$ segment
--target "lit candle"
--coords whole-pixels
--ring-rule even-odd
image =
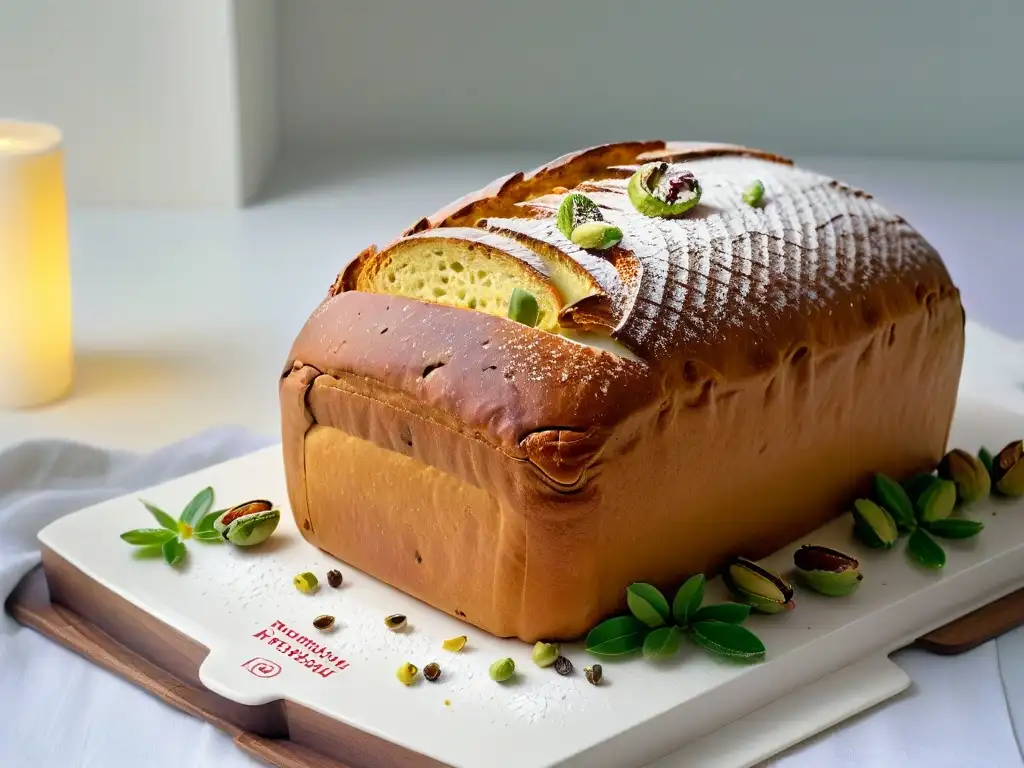
[[[43,404],[64,396],[71,388],[73,373],[70,278],[68,251],[67,218],[60,130],[52,126],[0,120],[0,408],[24,408]]]

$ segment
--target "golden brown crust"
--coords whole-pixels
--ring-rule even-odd
[[[562,312],[569,322],[613,332],[584,344],[485,314],[353,289],[347,280],[313,313],[295,341],[281,384],[286,467],[293,509],[308,540],[427,602],[497,634],[532,640],[575,637],[621,604],[624,586],[641,579],[670,589],[691,572],[716,569],[730,555],[762,556],[834,517],[876,470],[901,476],[933,465],[945,448],[963,356],[964,316],[958,292],[937,254],[903,219],[886,211],[865,193],[791,165],[784,157],[728,145],[668,143],[640,151],[640,145],[618,145],[560,159],[529,174],[513,174],[424,221],[424,237],[477,216],[508,238],[534,238],[563,252],[594,278],[598,291]],[[658,158],[687,161],[706,187],[700,205],[675,224],[637,216],[624,195],[625,181],[635,163]],[[552,218],[562,194],[583,189],[626,234],[618,246],[600,253],[580,251],[555,229]],[[740,192],[753,176],[765,180],[766,200],[758,210],[742,205]],[[393,479],[411,471],[423,485],[413,488]],[[368,248],[358,259],[363,266],[376,255]],[[344,534],[377,523],[359,537]],[[418,570],[413,552],[430,566]]]

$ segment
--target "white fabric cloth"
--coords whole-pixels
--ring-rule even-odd
[[[183,713],[0,614],[0,768],[207,768],[252,768],[263,764],[236,749],[224,733]],[[1014,732],[1024,739],[1024,628],[959,657],[937,657],[916,650],[903,651],[893,657],[914,680],[911,690],[769,762],[778,768],[907,768],[1020,768],[1024,763]],[[123,495],[263,447],[269,442],[236,428],[209,431],[146,456],[100,450],[85,445],[56,441],[25,443],[0,454],[0,601],[39,560],[35,533],[54,519],[105,499]],[[976,326],[969,328],[963,389],[1024,413],[1024,348]]]

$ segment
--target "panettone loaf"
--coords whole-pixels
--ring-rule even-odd
[[[864,193],[764,152],[727,145],[650,142],[610,145],[568,155],[529,174],[512,174],[418,222],[387,246],[365,250],[342,273],[296,339],[281,382],[285,463],[291,507],[307,541],[367,573],[496,635],[533,640],[576,638],[623,604],[625,586],[643,580],[670,590],[696,571],[712,573],[730,556],[762,557],[841,513],[877,470],[900,476],[934,466],[945,450],[962,363],[965,320],[959,297],[938,255],[913,228]],[[631,203],[625,187],[638,167],[654,161],[692,172],[703,191],[699,203],[677,219],[643,216]],[[581,250],[556,227],[556,211],[568,193],[585,193],[623,238],[607,250]],[[518,287],[535,295],[541,315],[534,328],[506,318],[510,291]],[[756,178],[765,185],[762,203],[749,206],[741,193]]]

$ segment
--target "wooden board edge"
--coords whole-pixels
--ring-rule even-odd
[[[941,655],[956,655],[972,650],[980,645],[1024,624],[1024,588],[1002,597],[935,630],[919,638],[914,645],[929,652]]]

